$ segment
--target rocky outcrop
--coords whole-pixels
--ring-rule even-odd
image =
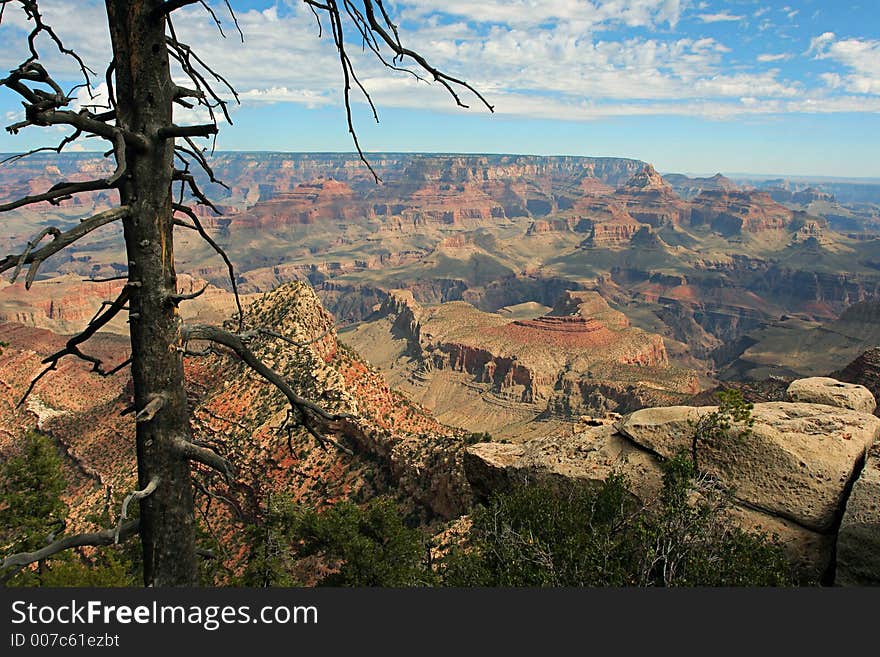
[[[814,187],[809,187],[801,190],[793,190],[778,188],[771,188],[764,190],[769,193],[772,199],[780,203],[790,203],[798,205],[806,205],[818,201],[833,203],[835,200],[834,194],[822,191]]]
[[[715,231],[728,236],[771,230],[781,230],[787,227],[792,218],[792,212],[774,201],[768,193],[751,191],[719,191],[707,190],[700,193],[692,202],[690,221],[693,226],[708,225]]]
[[[699,468],[733,489],[737,499],[766,512],[786,518],[815,531],[830,532],[838,521],[847,487],[869,448],[880,436],[880,420],[871,415],[817,404],[769,402],[755,405],[752,416],[756,424],[746,433],[737,428],[720,442],[708,437],[693,444],[694,425],[700,418],[718,409],[711,407],[675,407],[640,410],[630,415],[618,426],[619,430],[637,444],[668,459],[681,451],[695,452]]]
[[[837,554],[836,583],[843,586],[867,585],[876,586],[880,585],[880,446],[875,445],[869,454],[863,470],[853,486],[840,527],[837,540]]]
[[[655,169],[651,164],[646,164],[643,169],[631,177],[622,187],[620,191],[632,191],[645,192],[653,190],[657,190],[663,193],[672,188]]]
[[[464,470],[475,494],[479,499],[521,483],[562,481],[589,486],[599,486],[611,473],[620,473],[626,476],[631,492],[644,502],[655,500],[662,486],[662,456],[638,443],[604,419],[583,418],[571,432],[532,440],[522,444],[481,443],[467,448],[464,458]],[[792,562],[806,579],[815,580],[826,578],[832,558],[835,538],[833,531],[819,531],[776,513],[741,500],[734,502],[727,512],[732,521],[748,531],[759,531],[778,539]],[[747,471],[750,465],[737,463],[737,467]],[[691,408],[685,415],[698,415]],[[673,415],[681,415],[681,409],[675,409]],[[665,409],[649,409],[660,413]]]
[[[590,486],[598,485],[614,472],[626,475],[632,493],[645,502],[655,498],[662,486],[662,461],[681,452],[696,457],[697,468],[733,492],[732,506],[727,510],[730,520],[748,531],[761,531],[780,540],[787,554],[806,579],[829,583],[836,567],[838,584],[880,584],[880,439],[880,420],[869,414],[826,404],[783,402],[756,403],[752,412],[755,422],[748,433],[735,427],[729,436],[715,442],[707,438],[693,444],[695,422],[718,409],[714,407],[680,407],[642,409],[620,419],[583,417],[572,430],[516,444],[481,443],[467,448],[464,458],[464,472],[478,498],[523,482],[564,481]]]
[[[718,191],[733,191],[738,190],[737,185],[721,173],[718,173],[713,176],[706,178],[691,178],[681,174],[668,174],[664,175],[664,179],[670,184],[679,196],[686,199],[691,199],[698,195],[705,190]]]
[[[278,427],[285,423],[287,403],[275,390],[256,385],[250,372],[240,365],[219,359],[203,365],[223,382],[202,395],[196,413],[199,418],[197,435],[217,439],[222,435],[237,444],[240,456],[256,472],[265,471],[268,458],[270,478],[259,485],[317,503],[359,490],[367,491],[384,477],[413,499],[439,516],[454,517],[468,505],[470,492],[459,464],[464,443],[461,433],[442,426],[416,406],[391,391],[382,376],[337,341],[332,318],[307,284],[293,283],[282,286],[254,302],[248,310],[245,324],[274,330],[286,339],[267,336],[251,340],[248,345],[270,366],[283,373],[301,396],[315,401],[330,412],[346,413],[352,417],[324,429],[353,451],[322,450],[298,427],[293,427],[296,452],[290,453],[287,439],[279,435]],[[405,308],[414,303],[409,293],[401,292],[389,296],[386,303]],[[323,480],[322,488],[336,492],[315,496],[315,482]],[[238,418],[235,425],[216,420],[231,417]],[[306,347],[292,347],[290,341],[308,343]]]
[[[583,408],[585,401],[596,398],[588,394],[569,404],[559,400],[567,391],[579,394],[584,388],[562,382],[595,377],[610,384],[612,389],[618,380],[620,393],[609,399],[637,399],[639,389],[649,387],[659,390],[678,389],[680,382],[671,368],[662,338],[631,327],[625,315],[615,310],[595,291],[565,291],[549,314],[532,319],[508,320],[501,315],[480,312],[463,302],[453,302],[431,307],[421,307],[409,291],[392,291],[378,313],[391,319],[393,336],[408,340],[411,354],[419,356],[429,370],[467,373],[477,382],[489,385],[490,390],[506,398],[528,404],[553,402],[548,410],[552,414]],[[690,380],[680,392],[694,392]]]
[[[464,470],[476,497],[485,499],[495,492],[507,490],[517,484],[536,482],[569,481],[587,485],[600,485],[612,474],[623,469],[630,479],[633,491],[644,500],[654,497],[660,491],[662,476],[657,460],[650,454],[634,445],[616,431],[612,425],[591,419],[592,426],[585,422],[580,424],[570,433],[557,437],[535,439],[522,444],[480,443],[467,448],[464,457]]]
[[[680,225],[688,216],[688,204],[680,199],[673,189],[654,169],[649,163],[615,192],[614,199],[634,220],[655,228]]]
[[[639,230],[647,226],[626,214],[617,216],[610,221],[594,223],[589,237],[582,242],[581,246],[588,247],[610,247],[628,245]]]
[[[866,351],[841,370],[830,375],[840,381],[861,385],[867,388],[876,399],[880,394],[880,348],[873,348]]]
[[[822,404],[853,410],[865,413],[873,413],[877,406],[874,395],[868,389],[861,385],[842,382],[828,377],[811,377],[813,378],[800,379],[791,383],[786,392],[789,399],[794,402],[800,402]]]

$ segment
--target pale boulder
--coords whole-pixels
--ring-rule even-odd
[[[471,446],[466,450],[464,463],[466,475],[475,493],[481,497],[487,497],[491,492],[509,489],[513,484],[531,482],[564,482],[588,485],[599,485],[615,472],[626,475],[632,494],[645,501],[657,495],[662,487],[662,473],[658,461],[650,454],[638,448],[616,432],[613,426],[593,426],[562,435],[535,439],[518,445],[494,443],[483,443]]]
[[[839,518],[847,487],[857,466],[880,434],[880,418],[851,410],[807,403],[770,402],[755,405],[752,415],[756,423],[747,434],[735,429],[721,440],[699,440],[696,447],[698,468],[732,489],[735,497],[750,505],[819,532],[831,532]],[[617,427],[622,433],[636,443],[666,458],[673,457],[683,449],[690,455],[693,443],[694,424],[702,415],[716,411],[715,407],[671,407],[640,410],[626,417]]]
[[[794,381],[789,386],[786,393],[789,400],[795,402],[822,404],[868,413],[873,413],[877,405],[874,396],[866,387],[856,384],[842,382],[832,378],[824,377],[812,377]]]
[[[836,583],[840,585],[880,585],[880,446],[875,446],[865,464],[864,469],[854,485],[846,507],[838,534]]]
[[[833,535],[817,532],[806,528],[792,521],[739,505],[734,505],[727,511],[737,527],[751,533],[761,533],[778,541],[787,559],[792,565],[801,579],[811,582],[823,582],[831,562],[835,539]]]

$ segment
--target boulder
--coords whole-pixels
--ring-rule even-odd
[[[630,492],[641,500],[647,502],[657,497],[662,487],[661,459],[638,447],[612,427],[581,421],[572,433],[539,438],[520,444],[482,443],[468,447],[465,456],[465,473],[477,497],[487,498],[492,492],[507,490],[516,482],[561,482],[598,485],[614,472],[627,476]],[[727,509],[732,521],[746,531],[762,532],[779,539],[787,556],[804,580],[821,581],[829,565],[834,544],[834,537],[811,530],[794,522],[735,503]]]
[[[490,442],[474,444],[465,450],[464,461],[464,470],[473,492],[478,498],[487,499],[493,492],[509,489],[515,478],[519,469],[519,465],[525,451],[522,445]]]
[[[762,533],[779,541],[787,559],[795,569],[802,581],[813,583],[824,582],[831,561],[835,542],[834,535],[813,531],[789,520],[740,505],[733,505],[727,511],[735,524],[745,531]]]
[[[867,460],[860,476],[856,481],[849,497],[838,534],[837,553],[836,585],[880,585],[880,446],[874,446]]]
[[[789,386],[786,393],[789,400],[795,402],[822,404],[868,413],[873,413],[877,406],[874,396],[867,388],[861,385],[850,383],[845,383],[829,377],[812,377],[794,381]]]
[[[869,389],[876,398],[880,395],[880,347],[875,347],[866,351],[841,370],[835,372],[830,375],[840,381],[862,385]],[[880,411],[875,410],[875,414],[880,415]]]
[[[752,414],[756,423],[748,433],[737,427],[721,440],[702,439],[696,446],[698,468],[732,489],[736,498],[763,511],[788,519],[814,531],[831,532],[838,521],[848,485],[869,448],[880,435],[880,419],[860,412],[818,404],[771,402],[755,404]],[[713,407],[669,407],[640,410],[628,416],[618,425],[618,429],[635,443],[664,457],[673,457],[681,450],[692,451],[694,424],[700,417],[718,409]]]
[[[641,499],[646,500],[658,494],[662,485],[662,472],[656,459],[650,454],[633,445],[616,431],[613,426],[586,426],[580,423],[573,433],[534,439],[522,444],[481,443],[470,447],[466,450],[464,463],[465,473],[475,494],[485,499],[494,491],[507,490],[514,484],[524,482],[571,482],[599,486],[611,473],[618,472],[627,475],[632,493]]]

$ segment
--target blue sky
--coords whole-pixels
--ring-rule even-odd
[[[696,173],[743,172],[880,178],[880,27],[875,0],[791,0],[784,2],[761,0],[415,0],[386,2],[401,26],[401,37],[442,69],[470,80],[497,108],[493,116],[470,97],[471,110],[458,109],[442,88],[385,70],[370,56],[363,56],[351,29],[352,59],[379,108],[381,124],[374,124],[361,98],[354,97],[355,120],[364,149],[374,151],[500,152],[621,156],[650,160],[659,170]],[[246,37],[242,45],[224,18],[228,39],[219,38],[198,6],[179,12],[177,29],[242,92],[242,103],[233,114],[234,126],[223,125],[217,147],[231,150],[352,151],[340,101],[340,70],[328,36],[318,39],[314,18],[299,0],[232,0]],[[41,0],[45,19],[98,70],[104,70],[108,49],[102,2],[95,0]],[[8,70],[20,61],[25,25],[10,6],[0,30],[0,66]],[[17,137],[0,135],[0,151],[12,152],[59,139],[56,131],[30,128]],[[44,44],[47,67],[71,85],[77,81],[75,69]],[[12,93],[0,91],[0,118],[15,122],[20,108]],[[179,122],[198,122],[203,116],[180,116]],[[211,0],[223,19],[222,0]]]

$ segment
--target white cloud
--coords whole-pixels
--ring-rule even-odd
[[[833,89],[840,88],[843,84],[843,79],[841,75],[836,73],[823,73],[818,77],[829,87]]]
[[[795,111],[821,112],[859,106],[850,98],[824,97],[846,93],[876,93],[878,74],[865,59],[877,61],[876,42],[840,39],[830,32],[813,39],[809,54],[848,67],[838,79],[823,77],[813,90],[805,83],[786,79],[778,69],[759,66],[792,58],[788,53],[760,53],[752,65],[730,66],[730,58],[743,60],[737,43],[724,43],[712,38],[688,38],[673,29],[685,12],[700,5],[688,0],[402,0],[396,4],[405,43],[413,44],[437,66],[474,84],[503,115],[585,120],[617,115],[675,114],[724,118],[740,115]],[[244,104],[295,103],[309,108],[340,104],[341,76],[338,56],[327,33],[319,41],[313,16],[299,0],[284,0],[284,6],[241,12],[238,16],[246,40],[242,45],[234,33],[222,40],[201,6],[179,11],[174,24],[181,39],[193,44],[206,62],[229,78]],[[388,107],[459,111],[443,89],[385,69],[369,52],[363,54],[352,30],[350,56],[364,84],[381,109]],[[42,0],[45,15],[97,71],[103,72],[109,50],[103,4],[94,0],[81,0],[73,11],[70,1]],[[72,81],[77,77],[76,65],[45,45],[47,66],[59,66]],[[0,65],[17,65],[22,49],[15,54],[11,38],[0,29]],[[696,17],[705,22],[741,21],[745,17],[703,7]],[[208,121],[204,107],[188,112],[175,108],[175,121],[184,124]],[[624,39],[606,28],[636,25],[645,28]],[[486,111],[465,92],[462,99],[476,111]],[[20,46],[26,24],[18,18],[16,44]],[[77,91],[76,108],[90,101],[83,90]],[[105,85],[95,88],[101,98],[106,97]],[[861,95],[860,111],[871,111]]]
[[[734,22],[743,20],[745,16],[731,14],[727,12],[718,12],[720,13],[704,14],[699,14],[698,17],[701,21],[705,23],[728,22]]]
[[[811,39],[809,48],[806,53],[807,54],[821,53],[826,47],[836,39],[836,34],[832,32],[825,32],[820,35]]]
[[[784,53],[771,54],[762,54],[757,57],[757,61],[764,63],[771,62],[784,61],[788,60],[792,58],[792,54]]]
[[[73,110],[78,111],[84,108],[94,112],[99,112],[109,110],[110,106],[108,89],[106,82],[102,82],[96,86],[90,89],[83,87],[77,89],[76,94],[71,104]]]
[[[853,93],[873,95],[880,95],[880,40],[873,40],[852,38],[838,39],[834,33],[827,32],[811,40],[809,52],[814,54],[816,59],[835,61],[846,69],[845,73],[834,78],[823,78],[827,83],[831,80]]]
[[[569,0],[408,0],[400,3],[400,14],[403,19],[420,20],[440,13],[463,17],[471,21],[481,23],[495,23],[524,28],[535,27],[551,21],[566,22],[581,30],[598,29],[606,25],[619,25],[651,27],[667,24],[672,27],[676,27],[688,0],[595,0],[591,2],[573,2]]]
[[[252,89],[239,93],[242,102],[262,102],[266,103],[291,102],[302,104],[309,108],[324,106],[336,102],[330,94],[324,94],[308,89],[291,89],[285,86],[277,86],[265,89]]]

